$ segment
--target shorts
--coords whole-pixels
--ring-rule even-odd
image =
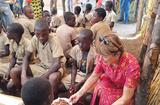
[[[35,78],[36,77],[37,77],[45,73],[45,71],[46,73],[48,69],[44,69],[44,68],[37,64],[31,64],[30,67],[32,72]],[[62,77],[63,77],[64,72],[64,68],[60,68],[58,71],[60,72]]]

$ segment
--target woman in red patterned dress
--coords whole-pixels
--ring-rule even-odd
[[[95,68],[92,74],[88,79],[82,88],[76,93],[70,97],[70,100],[74,103],[76,103],[90,88],[96,84],[93,95],[91,103],[91,105],[97,105],[95,102],[96,102],[97,97],[99,97],[99,103],[98,105],[133,105],[134,103],[134,94],[138,84],[140,76],[140,68],[138,63],[135,57],[129,53],[125,52],[124,51],[123,46],[119,38],[114,34],[112,34],[99,38],[99,42],[96,46],[97,56],[97,63]]]

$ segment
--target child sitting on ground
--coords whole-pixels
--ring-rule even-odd
[[[81,13],[81,7],[80,6],[76,6],[74,9],[74,13],[76,18],[76,25],[74,26],[79,27],[80,27],[81,23],[82,25],[83,18],[80,13]]]
[[[42,13],[42,18],[48,22],[48,25],[50,25],[51,21],[51,16],[49,11],[48,10],[44,10]]]
[[[10,24],[7,28],[7,35],[8,39],[12,40],[11,41],[10,45],[11,57],[9,65],[5,65],[10,67],[8,67],[8,70],[6,74],[7,79],[9,79],[9,75],[11,79],[10,80],[7,86],[8,89],[12,89],[13,87],[17,89],[20,89],[21,88],[20,79],[21,81],[21,77],[18,75],[21,71],[17,68],[21,68],[23,58],[25,54],[25,52],[27,48],[30,43],[30,41],[26,38],[22,37],[23,33],[24,33],[24,29],[22,25],[18,23],[14,23]],[[30,70],[27,75],[32,76],[32,74]]]
[[[107,34],[112,32],[110,28],[110,27],[106,21],[104,21],[105,16],[106,18],[106,13],[105,9],[101,8],[96,8],[98,9],[95,9],[92,20],[91,21],[93,25],[92,25],[91,29],[93,33],[93,37],[95,41],[95,45],[99,39],[99,36],[103,35],[107,35]]]
[[[83,29],[80,33],[79,37],[78,38],[78,45],[74,46],[69,53],[72,59],[72,69],[71,74],[68,75],[62,79],[62,82],[67,90],[69,90],[72,94],[80,89],[80,88],[84,83],[90,75],[92,72],[94,68],[95,64],[95,57],[96,55],[94,47],[92,45],[93,38],[93,34],[91,30],[87,29]],[[88,105],[90,104],[85,104]]]
[[[61,45],[63,49],[63,51],[66,57],[69,58],[68,54],[70,50],[75,44],[76,41],[75,40],[77,37],[76,33],[77,35],[77,33],[75,29],[74,30],[75,22],[75,15],[71,12],[65,12],[64,15],[65,24],[62,25],[57,28],[56,35],[59,39]]]
[[[32,71],[34,75],[35,76],[48,79],[52,87],[52,99],[56,98],[57,92],[57,88],[58,84],[62,77],[64,68],[65,60],[64,56],[63,51],[59,42],[55,39],[53,35],[49,34],[49,27],[47,21],[43,19],[39,19],[41,20],[37,20],[35,26],[35,35],[32,39],[30,44],[27,49],[25,56],[23,60],[22,70],[21,77],[21,83],[22,85],[31,78],[27,75],[28,71],[28,70],[32,70]],[[29,60],[31,56],[31,54],[35,51],[37,51],[40,62],[37,64],[29,64]]]
[[[57,9],[54,7],[52,7],[51,10],[51,20],[50,27],[52,31],[52,32],[56,32],[56,29],[62,24],[62,20],[61,22],[60,16],[57,15]]]
[[[22,24],[22,25],[24,29],[24,36],[23,34],[24,37],[29,39],[29,40],[33,37],[34,33],[34,23],[35,23],[33,11],[31,7],[27,5],[28,6],[24,6],[23,10],[25,17],[24,18],[20,18],[17,22],[21,24]]]
[[[107,15],[106,20],[110,26],[110,27],[112,30],[116,21],[116,17],[117,17],[114,11],[113,10],[113,5],[112,1],[106,1],[106,7]]]
[[[91,12],[92,10],[92,4],[88,3],[87,3],[85,8],[83,20],[83,27],[90,28],[91,26],[91,20],[93,16],[93,13]]]

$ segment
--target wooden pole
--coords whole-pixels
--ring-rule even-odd
[[[144,63],[142,68],[141,75],[140,85],[137,90],[136,99],[136,103],[134,104],[139,105],[147,105],[149,98],[151,82],[153,78],[155,73],[155,69],[157,68],[157,64],[159,53],[160,55],[160,22],[158,21],[159,23],[157,23],[154,25],[155,15],[153,14],[152,13],[150,24],[149,33],[152,33],[152,36],[150,36],[147,38],[152,40],[148,40],[149,44],[148,45],[147,52],[144,59]],[[155,0],[154,3],[155,4],[156,4],[159,2]],[[158,92],[160,91],[156,91],[154,92]],[[157,15],[159,18],[160,16]],[[153,28],[152,26],[154,26],[154,29]],[[152,31],[153,29],[153,32],[150,31]],[[154,97],[156,97],[155,95]],[[153,103],[153,100],[152,101]]]
[[[144,4],[144,0],[140,0],[139,2],[138,9],[138,14],[137,21],[136,32],[138,33],[140,31],[142,20],[143,12]]]

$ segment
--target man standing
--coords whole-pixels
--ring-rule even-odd
[[[13,22],[14,15],[13,14],[10,8],[9,3],[7,0],[0,0],[0,19],[3,23],[4,28],[6,29],[7,26]]]
[[[128,24],[129,20],[129,14],[130,4],[130,0],[120,0],[120,17],[118,21],[121,22],[123,21],[125,24]]]

